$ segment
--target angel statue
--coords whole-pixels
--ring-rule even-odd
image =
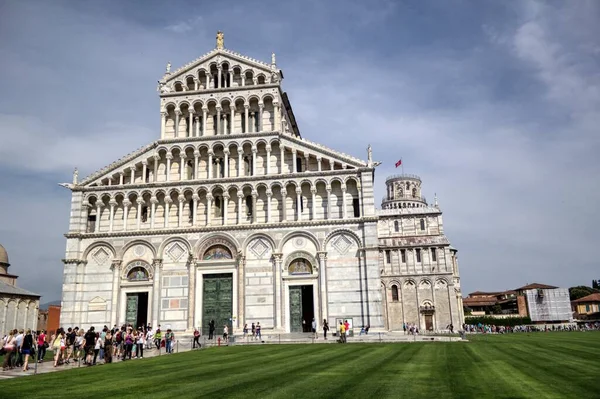
[[[73,174],[73,183],[74,185],[78,184],[78,173],[79,173],[77,168],[75,168]]]

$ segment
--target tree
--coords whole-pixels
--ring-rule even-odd
[[[570,298],[571,301],[576,300],[591,294],[594,293],[600,293],[600,289],[593,288],[586,286],[575,286],[577,287],[573,287],[569,288],[569,292]]]

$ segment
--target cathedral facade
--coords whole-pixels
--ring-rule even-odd
[[[416,274],[426,274],[433,294],[445,280],[448,298],[458,285],[458,272],[433,278],[431,270],[393,267],[382,261],[381,248],[393,232],[386,233],[383,222],[393,217],[406,218],[405,214],[376,210],[373,191],[374,166],[369,149],[367,162],[302,138],[287,95],[281,88],[282,74],[273,55],[270,64],[224,49],[222,34],[217,35],[217,48],[172,72],[169,64],[160,84],[160,139],[126,156],[80,181],[75,173],[72,184],[63,184],[73,192],[65,260],[61,318],[62,326],[150,324],[188,332],[199,326],[206,332],[210,319],[220,328],[228,324],[236,333],[246,324],[259,322],[265,331],[296,332],[309,330],[313,318],[320,324],[326,319],[332,327],[341,319],[349,319],[355,327],[370,325],[372,329],[397,328],[400,317],[417,317],[409,322],[419,323],[419,302],[399,310],[392,296],[392,286],[408,301],[422,300],[426,297],[411,296],[403,284],[413,280],[418,293],[423,292]],[[458,306],[444,305],[443,310],[456,313],[432,321],[432,329],[443,329],[446,320],[459,321]],[[447,253],[447,243],[435,243]],[[405,310],[410,306],[418,312]]]

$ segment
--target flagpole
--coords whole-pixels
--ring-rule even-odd
[[[402,175],[404,175],[404,162],[402,162],[402,158],[400,159],[401,161],[402,171]]]

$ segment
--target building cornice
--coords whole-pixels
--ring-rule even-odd
[[[241,86],[231,87],[217,88],[205,89],[182,91],[173,92],[165,93],[160,94],[160,98],[162,99],[186,96],[206,95],[210,97],[210,95],[230,92],[234,92],[263,89],[270,89],[272,88],[279,89],[280,95],[282,94],[279,84],[275,83],[267,83],[254,86]]]
[[[72,191],[89,192],[113,192],[127,190],[164,188],[173,187],[187,188],[191,186],[208,186],[234,184],[243,182],[245,183],[260,182],[287,181],[295,179],[303,179],[315,177],[344,176],[354,176],[359,175],[362,170],[358,169],[348,169],[344,170],[339,170],[315,172],[304,172],[270,175],[247,176],[213,179],[205,179],[189,180],[170,182],[160,182],[120,185],[85,187],[74,187]]]
[[[341,219],[314,221],[272,222],[274,223],[248,224],[237,225],[201,226],[147,230],[91,233],[67,233],[63,236],[67,238],[76,238],[80,239],[99,238],[149,236],[178,234],[201,233],[254,230],[295,228],[314,227],[341,226],[345,225],[359,227],[366,223],[378,221],[376,217],[364,217],[351,220]],[[62,261],[66,263],[67,259]]]

